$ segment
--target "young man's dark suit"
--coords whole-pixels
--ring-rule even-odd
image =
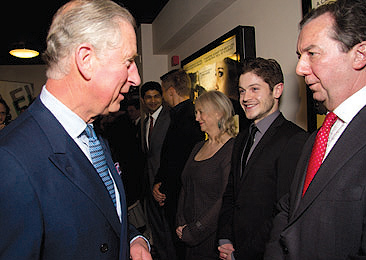
[[[365,176],[366,166],[366,140],[365,136],[366,122],[366,106],[351,121],[320,167],[303,198],[302,196],[305,174],[317,132],[314,132],[305,145],[296,170],[293,183],[289,195],[280,200],[281,212],[275,219],[274,226],[271,237],[271,242],[267,245],[266,252],[267,259],[289,259],[293,260],[328,259],[365,259],[366,249],[366,234],[365,230],[366,216],[365,210],[366,200],[366,180]]]
[[[223,200],[223,204],[220,215],[218,235],[218,239],[229,239],[233,244],[235,250],[234,255],[236,259],[261,259],[263,256],[265,244],[268,239],[272,224],[276,202],[287,192],[290,186],[295,168],[303,146],[308,136],[306,132],[291,122],[285,119],[281,113],[280,113],[267,130],[253,151],[243,173],[241,158],[249,132],[248,130],[241,132],[236,138],[233,150],[232,161],[232,166],[226,191]]]

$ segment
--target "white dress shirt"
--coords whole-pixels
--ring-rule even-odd
[[[87,136],[83,133],[87,125],[81,118],[62,103],[47,90],[45,85],[40,95],[41,101],[45,106],[56,118],[66,131],[71,137],[83,152],[92,164],[92,159],[89,150],[89,141]],[[120,197],[118,189],[109,169],[109,174],[113,182],[116,196],[116,209],[121,222],[121,210]]]
[[[147,148],[151,148],[149,146],[148,138],[149,138],[150,120],[150,115],[153,119],[153,126],[155,126],[156,121],[159,115],[162,110],[162,104],[151,116],[149,113],[149,118],[146,124],[146,135],[145,137]]]
[[[333,111],[337,116],[338,118],[331,129],[329,136],[325,155],[322,161],[324,161],[327,156],[344,131],[348,125],[357,114],[366,104],[366,86],[365,86],[342,103]]]

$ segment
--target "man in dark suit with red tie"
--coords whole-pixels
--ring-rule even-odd
[[[218,231],[220,259],[246,259],[255,260],[263,258],[264,248],[269,236],[275,206],[280,197],[288,191],[292,179],[295,166],[304,142],[308,136],[304,130],[284,118],[279,109],[279,101],[283,91],[283,75],[280,65],[273,59],[256,58],[244,61],[239,80],[239,86],[240,102],[248,119],[254,120],[250,128],[238,134],[234,144],[231,169],[220,215]]]
[[[271,238],[266,250],[265,259],[317,260],[342,259],[366,259],[366,159],[366,141],[365,137],[366,121],[366,2],[362,0],[339,0],[314,10],[300,22],[300,31],[297,47],[299,58],[296,70],[298,75],[304,76],[315,100],[322,102],[329,112],[321,128],[311,136],[305,145],[296,170],[294,180],[289,194],[283,197],[278,206],[279,212],[275,218]]]

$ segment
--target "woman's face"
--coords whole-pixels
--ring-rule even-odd
[[[218,126],[219,116],[218,114],[212,106],[207,104],[203,105],[199,103],[197,103],[195,107],[196,119],[199,123],[202,131],[207,133],[211,133],[219,130]]]

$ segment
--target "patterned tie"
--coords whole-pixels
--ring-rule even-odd
[[[89,140],[89,149],[92,160],[93,165],[97,171],[104,184],[108,191],[114,205],[116,208],[116,198],[113,181],[112,180],[109,174],[108,166],[107,165],[105,156],[103,152],[103,149],[91,125],[87,125],[85,132]]]
[[[320,129],[317,134],[312,150],[307,170],[303,191],[302,195],[303,197],[305,193],[310,184],[322,163],[326,150],[329,135],[331,128],[336,121],[337,117],[333,112],[329,112],[326,117]]]

